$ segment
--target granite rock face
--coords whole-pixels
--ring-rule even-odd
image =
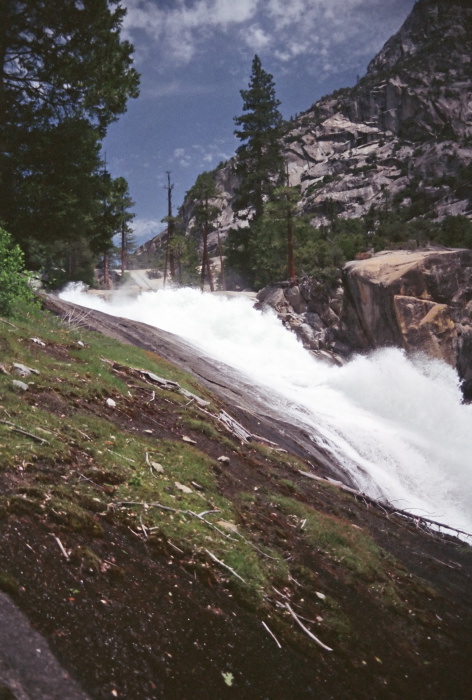
[[[366,74],[355,86],[339,90],[323,98],[290,122],[282,141],[291,186],[300,185],[299,212],[308,215],[314,226],[328,225],[333,211],[342,218],[363,217],[372,207],[389,208],[392,202],[405,207],[412,204],[412,194],[424,203],[429,217],[439,221],[450,215],[472,216],[472,185],[467,167],[472,163],[472,6],[470,0],[418,0],[403,26],[371,61]],[[215,180],[220,197],[211,203],[221,209],[217,227],[222,241],[230,229],[247,226],[247,211],[235,216],[231,205],[237,184],[233,159],[215,169]],[[194,214],[193,202],[186,197],[181,210],[187,233],[192,228]],[[216,256],[218,248],[217,232],[209,238],[210,249]],[[145,244],[151,251],[155,243]]]
[[[287,329],[293,331],[305,347],[320,359],[328,360],[336,364],[343,364],[342,355],[347,356],[350,352],[350,348],[338,340],[337,336],[343,302],[343,289],[339,286],[330,287],[308,276],[291,283],[285,282],[272,284],[261,290],[257,295],[258,307],[262,309],[270,307],[275,311]]]
[[[307,276],[295,284],[283,283],[266,288],[258,294],[259,302],[273,307],[287,328],[294,331],[306,347],[319,357],[328,357],[339,363],[353,352],[363,352],[389,346],[404,348],[407,352],[421,352],[443,361],[456,368],[463,382],[463,391],[466,398],[472,399],[472,250],[467,249],[416,251],[403,250],[382,252],[367,259],[348,262],[343,269],[343,287],[329,289]]]
[[[343,268],[343,279],[345,292],[345,302],[337,336],[354,350],[372,349],[391,345],[403,348],[408,351],[421,351],[446,362],[457,369],[463,381],[464,394],[468,397],[472,396],[472,249],[459,250],[413,251],[397,251],[380,253],[369,259],[350,262]]]
[[[347,218],[362,216],[373,206],[386,207],[395,197],[401,202],[401,192],[412,186],[430,201],[430,211],[439,219],[452,215],[471,213],[470,193],[457,176],[472,160],[472,4],[461,0],[446,3],[435,0],[419,0],[399,32],[390,39],[370,64],[366,75],[355,87],[339,90],[318,102],[297,118],[284,140],[292,184],[300,184],[302,191],[301,209],[312,216],[314,225],[328,223],[327,204],[335,203],[339,216]],[[405,193],[405,206],[409,199]]]
[[[284,153],[292,185],[300,185],[299,211],[309,215],[314,226],[329,224],[330,211],[334,208],[341,218],[350,218],[364,216],[373,207],[389,207],[394,199],[401,206],[409,206],[412,190],[428,204],[429,217],[441,220],[450,215],[472,215],[472,183],[460,175],[472,160],[472,4],[465,0],[418,0],[404,24],[371,62],[366,75],[353,87],[342,89],[322,99],[292,121],[283,139]],[[214,204],[221,208],[220,232],[223,238],[229,228],[248,224],[233,214],[231,204],[236,183],[232,160],[215,172],[215,179],[222,198]],[[184,205],[184,216],[190,223],[192,216],[192,204],[186,201]]]

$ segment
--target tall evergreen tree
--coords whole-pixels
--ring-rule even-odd
[[[257,219],[262,215],[265,196],[270,196],[280,179],[283,169],[283,161],[282,148],[279,140],[282,130],[282,115],[278,109],[280,102],[276,97],[273,77],[263,69],[259,58],[256,54],[253,61],[251,77],[247,90],[240,90],[243,101],[243,114],[233,120],[238,128],[234,133],[243,142],[236,152],[237,156],[235,168],[239,181],[233,206],[236,211],[249,208],[253,213],[253,219]]]
[[[241,218],[248,218],[248,225],[230,231],[226,248],[228,266],[238,271],[250,283],[254,283],[253,266],[250,259],[253,243],[252,238],[257,235],[257,223],[263,216],[265,200],[270,199],[277,186],[282,183],[284,162],[280,140],[282,133],[283,120],[279,108],[280,102],[276,97],[273,76],[263,69],[258,55],[253,58],[251,78],[247,90],[240,90],[243,101],[243,114],[233,120],[238,128],[234,133],[242,142],[236,152],[235,172],[238,177],[238,183],[233,201],[233,208]]]
[[[128,98],[137,96],[139,79],[132,65],[132,45],[120,40],[120,30],[125,11],[116,0],[2,0],[0,7],[0,192],[0,218],[25,250],[28,263],[40,265],[58,250],[77,247],[77,254],[93,248],[98,222],[103,213],[101,206],[102,199],[100,146],[109,124],[125,111]]]
[[[213,174],[205,171],[198,176],[194,185],[188,193],[188,196],[195,201],[195,228],[201,233],[202,249],[201,285],[202,291],[207,277],[211,291],[214,291],[214,287],[208,250],[208,237],[210,232],[214,230],[214,222],[220,210],[213,203],[218,196],[218,192]]]

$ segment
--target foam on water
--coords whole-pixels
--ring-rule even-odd
[[[270,388],[271,400],[287,419],[323,437],[323,443],[350,474],[360,489],[375,497],[381,495],[403,508],[472,533],[472,406],[462,404],[459,380],[455,371],[446,364],[420,356],[410,359],[400,350],[391,348],[376,352],[367,357],[359,356],[340,369],[315,360],[271,312],[262,313],[253,309],[253,303],[245,297],[231,298],[186,289],[145,292],[136,298],[115,296],[111,303],[86,293],[77,285],[71,285],[60,295],[63,299],[111,314],[144,322],[185,338],[207,354],[237,369],[259,385]]]

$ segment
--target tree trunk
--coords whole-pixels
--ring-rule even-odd
[[[204,291],[205,276],[205,272],[207,265],[207,259],[208,255],[207,250],[207,235],[206,226],[205,226],[202,233],[203,245],[202,257],[201,278],[201,290]]]
[[[218,245],[220,261],[221,277],[221,290],[226,291],[225,275],[223,259],[221,242],[220,237],[219,226],[218,228],[217,234],[218,238]]]
[[[126,268],[126,226],[124,222],[122,223],[121,238],[121,272],[123,277]]]
[[[105,252],[104,259],[104,285],[106,289],[110,289],[110,285],[109,264],[109,254]]]
[[[166,188],[168,195],[168,217],[167,238],[166,261],[166,269],[168,260],[170,273],[173,282],[175,279],[176,273],[174,252],[172,243],[174,230],[174,223],[172,219],[172,190],[174,186],[170,180],[170,171],[167,171],[168,184]],[[166,271],[165,276],[166,278]]]
[[[295,279],[294,253],[293,246],[293,229],[292,214],[290,205],[287,210],[287,233],[288,255],[288,268],[289,278],[291,281]]]

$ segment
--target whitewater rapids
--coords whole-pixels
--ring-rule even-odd
[[[420,356],[409,358],[399,349],[389,348],[364,356],[357,356],[343,367],[334,367],[315,359],[281,323],[273,312],[261,313],[253,308],[253,301],[243,296],[229,299],[222,295],[203,293],[189,288],[142,293],[137,298],[116,294],[109,302],[86,293],[81,285],[69,285],[60,295],[62,299],[116,316],[143,322],[181,337],[200,349],[204,354],[233,367],[260,386],[270,388],[270,399],[284,415],[285,420],[323,437],[323,445],[343,467],[360,490],[373,497],[381,497],[400,508],[472,533],[472,405],[463,405],[458,374],[445,363]]]

